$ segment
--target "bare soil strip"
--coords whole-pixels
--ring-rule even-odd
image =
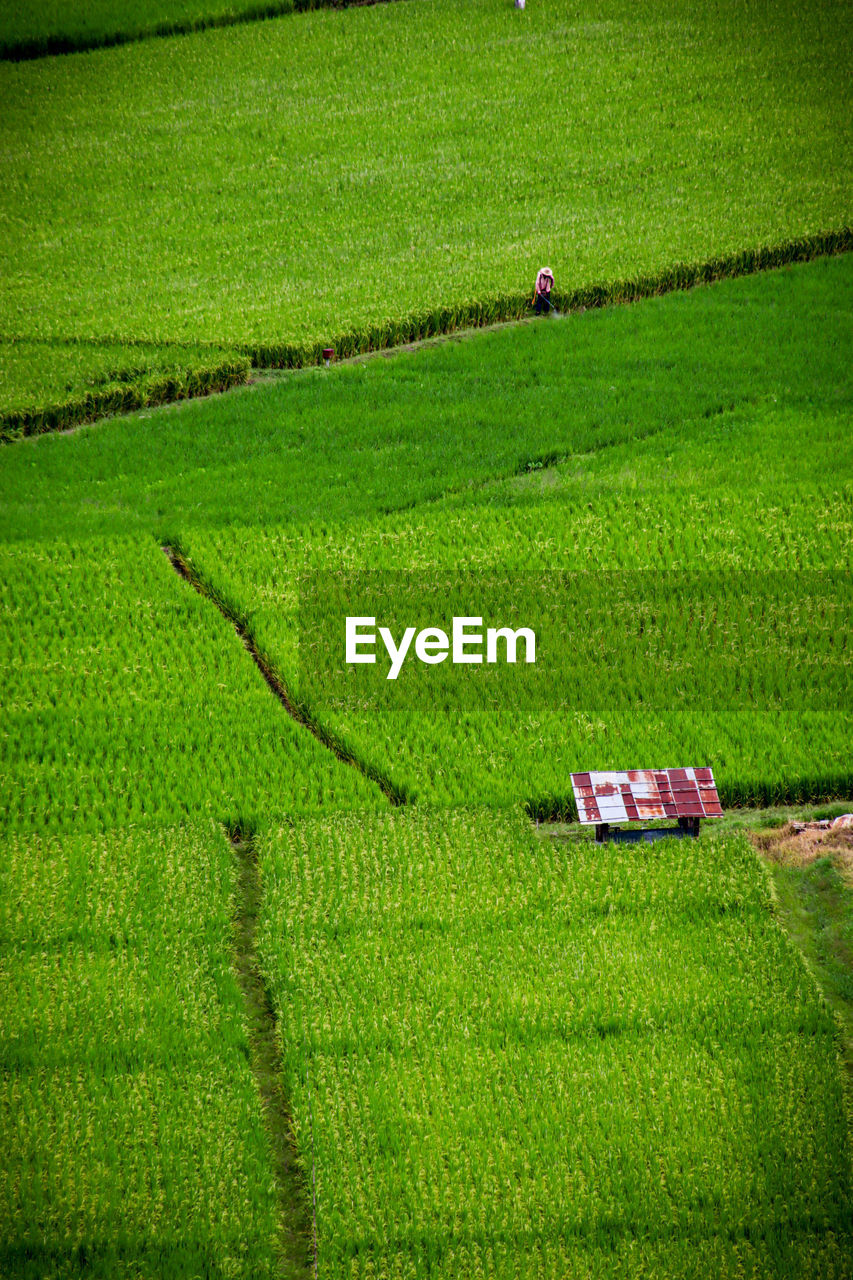
[[[282,1277],[286,1280],[302,1280],[310,1275],[314,1253],[310,1198],[304,1170],[300,1167],[289,1111],[282,1089],[282,1065],[277,1043],[277,1027],[274,1008],[260,970],[256,947],[256,934],[262,891],[254,838],[250,833],[237,829],[227,831],[234,850],[238,874],[233,915],[234,969],[243,995],[244,1013],[249,1035],[252,1069],[262,1104],[279,1207],[279,1243]]]
[[[211,601],[232,625],[271,691],[292,718],[307,730],[342,762],[356,768],[379,787],[392,805],[401,805],[409,802],[409,796],[389,778],[376,769],[355,757],[335,735],[311,716],[307,708],[293,698],[282,679],[259,649],[245,622],[211,588],[181,551],[173,545],[165,544],[161,548],[177,573],[207,599]]]

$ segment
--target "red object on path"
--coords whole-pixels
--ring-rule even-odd
[[[328,347],[330,348],[324,348],[322,354],[327,368],[330,362],[334,357],[335,353],[334,348]]]

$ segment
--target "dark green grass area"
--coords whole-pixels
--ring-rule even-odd
[[[351,365],[286,374],[279,382],[99,424],[70,436],[27,441],[5,450],[0,461],[0,535],[9,540],[151,531],[171,538],[197,526],[318,523],[322,528],[434,500],[489,503],[532,502],[567,484],[589,501],[600,484],[630,491],[638,457],[648,459],[641,485],[684,485],[711,496],[718,481],[759,488],[764,477],[796,487],[819,482],[843,495],[851,473],[849,435],[844,426],[850,392],[847,359],[853,338],[849,306],[853,257],[846,255],[559,321],[542,321]],[[796,414],[822,420],[826,428],[813,432],[808,460],[800,461]],[[780,423],[778,414],[787,407],[795,416]],[[550,465],[559,458],[572,460],[554,472]],[[764,422],[767,412],[778,416],[772,430]]]
[[[341,4],[346,0],[182,0],[138,0],[131,6],[124,0],[41,0],[37,6],[24,6],[5,0],[0,7],[0,59],[22,60],[122,44],[147,37],[172,35],[231,25],[323,6]]]
[[[0,442],[9,442],[24,436],[74,428],[83,423],[153,405],[177,401],[224,390],[248,382],[250,366],[249,357],[226,353],[212,346],[92,343],[48,341],[0,343],[1,379],[13,388],[11,402],[0,416]],[[15,402],[14,387],[19,386],[21,369],[30,370],[39,386],[36,392]]]
[[[539,266],[550,263],[560,297],[587,286],[665,275],[678,263],[696,264],[847,227],[850,217],[851,9],[841,0],[783,0],[769,7],[726,0],[699,7],[688,0],[538,1],[522,14],[503,0],[414,0],[410,3],[318,12],[59,59],[0,65],[0,113],[4,122],[4,182],[0,200],[0,336],[207,342],[250,350],[267,363],[333,338],[389,344],[410,331],[413,316],[426,331],[473,311],[481,322],[525,308]],[[0,398],[34,404],[41,376],[36,360],[0,390]]]
[[[238,874],[233,925],[235,943],[234,968],[242,992],[245,1020],[249,1032],[252,1070],[262,1102],[270,1146],[279,1206],[279,1280],[304,1280],[314,1244],[313,1225],[308,1203],[307,1181],[293,1134],[288,1102],[281,1077],[281,1061],[273,1002],[258,963],[256,940],[259,919],[263,906],[263,889],[259,872],[255,838],[236,828],[230,833]]]

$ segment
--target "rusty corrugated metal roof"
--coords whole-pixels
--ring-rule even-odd
[[[684,817],[713,818],[723,815],[712,770],[708,767],[576,773],[570,775],[581,823],[592,824]]]

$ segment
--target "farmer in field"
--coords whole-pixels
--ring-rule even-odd
[[[554,278],[550,268],[546,267],[540,270],[536,279],[533,303],[537,315],[551,310],[550,294],[553,284]]]

